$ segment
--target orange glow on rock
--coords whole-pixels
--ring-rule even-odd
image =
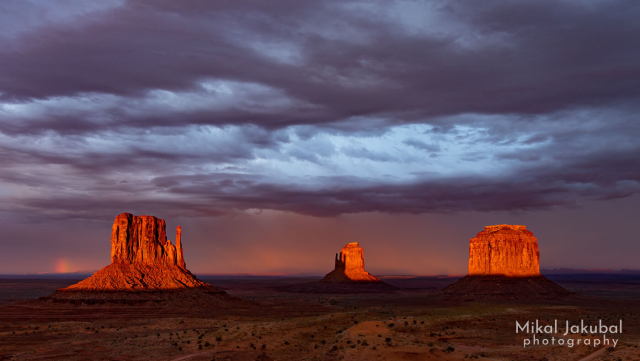
[[[126,213],[117,216],[112,227],[111,248],[111,254],[112,264],[100,270],[90,277],[76,284],[59,291],[148,291],[171,290],[190,288],[207,288],[214,292],[218,290],[196,278],[193,274],[186,269],[182,254],[181,227],[177,228],[177,243],[174,247],[166,237],[165,221],[152,216],[136,216]]]
[[[540,275],[539,268],[539,251],[536,237],[522,225],[504,225],[486,226],[484,230],[470,240],[469,255],[469,275],[496,275],[519,276],[535,276]]]
[[[347,282],[351,281],[364,282],[381,282],[381,280],[367,272],[364,268],[364,262],[363,249],[359,246],[357,242],[352,242],[343,247],[340,253],[336,255],[334,271],[326,275],[322,282]]]

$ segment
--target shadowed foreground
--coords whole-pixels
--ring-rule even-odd
[[[451,278],[417,277],[413,278],[382,278],[397,289],[390,293],[341,294],[313,294],[282,292],[281,287],[307,283],[312,280],[277,278],[228,279],[202,278],[233,297],[241,298],[252,305],[245,307],[179,307],[153,303],[125,304],[52,303],[24,301],[0,308],[0,359],[31,360],[90,360],[101,359],[124,360],[213,360],[279,360],[460,360],[477,359],[496,360],[578,360],[598,350],[583,345],[571,347],[545,346],[522,348],[524,335],[514,333],[515,322],[536,319],[578,322],[582,319],[609,321],[623,319],[624,329],[616,349],[601,351],[607,359],[637,359],[640,336],[640,292],[636,289],[637,278],[602,282],[598,280],[560,283],[570,291],[578,288],[585,294],[562,299],[472,300],[438,291],[456,280]],[[30,284],[41,288],[41,283],[30,281],[23,288],[28,296],[36,291],[26,291]],[[13,280],[6,286],[13,290],[20,281]],[[0,289],[0,295],[17,294]],[[608,298],[596,298],[604,291]]]
[[[443,289],[443,293],[451,295],[456,295],[469,298],[510,299],[561,299],[573,296],[573,293],[566,290],[543,276],[517,277],[512,277],[495,275],[485,276],[476,276],[468,275]]]

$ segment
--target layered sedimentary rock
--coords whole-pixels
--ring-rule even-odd
[[[475,237],[470,240],[469,253],[469,275],[496,275],[519,276],[533,276],[540,275],[539,268],[539,251],[536,237],[522,225],[503,225],[488,226]]]
[[[353,242],[346,245],[339,254],[336,254],[335,263],[335,269],[324,277],[323,282],[381,282],[381,280],[367,272],[364,268],[364,262],[363,249],[359,246],[357,242]]]
[[[469,253],[469,274],[455,283],[444,288],[443,292],[447,294],[456,294],[477,297],[492,297],[516,299],[545,298],[555,298],[567,296],[571,293],[539,274],[539,251],[536,237],[522,225],[502,225],[488,226],[475,237],[470,240]]]
[[[179,225],[177,228],[177,241],[175,246],[166,238],[166,225],[164,220],[151,216],[135,216],[128,213],[124,213],[117,216],[112,227],[111,246],[111,260],[113,264],[135,264],[158,265],[176,265],[184,269],[186,268],[183,256],[183,252],[181,242],[181,229]]]
[[[151,216],[137,216],[124,212],[116,217],[112,228],[111,245],[111,256],[112,264],[100,270],[90,277],[78,283],[58,291],[56,296],[66,295],[70,292],[120,292],[161,291],[180,290],[192,288],[201,288],[211,293],[222,292],[199,280],[187,270],[184,262],[180,227],[177,228],[177,241],[175,246],[166,237],[166,225],[164,220]]]

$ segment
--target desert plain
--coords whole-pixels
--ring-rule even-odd
[[[298,292],[295,286],[317,281],[321,278],[261,277],[198,277],[213,286],[245,301],[241,304],[221,307],[183,308],[158,302],[144,302],[137,304],[81,304],[41,302],[37,300],[60,288],[76,283],[81,279],[33,279],[17,278],[0,280],[0,360],[467,360],[640,360],[640,275],[623,275],[590,274],[586,275],[548,275],[549,279],[577,294],[563,300],[482,300],[442,294],[439,290],[456,281],[457,277],[380,277],[397,290],[377,293],[346,293]],[[601,319],[611,325],[623,320],[623,332],[612,337],[619,339],[616,347],[568,346],[543,346],[523,347],[523,340],[531,335],[515,334],[515,323],[534,319],[577,322]],[[545,338],[588,338],[587,336],[539,335]]]

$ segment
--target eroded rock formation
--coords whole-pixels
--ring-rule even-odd
[[[539,251],[536,237],[522,225],[506,225],[501,225],[488,226],[475,237],[470,240],[469,255],[469,274],[455,283],[448,286],[442,290],[446,294],[454,294],[473,298],[540,299],[544,298],[555,299],[569,296],[573,294],[543,276],[539,273]]]
[[[183,251],[181,240],[181,227],[177,226],[176,244],[177,258],[177,265],[182,268],[186,270],[186,264],[184,260]]]
[[[336,254],[335,264],[335,268],[333,271],[326,275],[322,282],[381,282],[381,280],[367,272],[364,268],[364,262],[363,249],[359,246],[357,242],[353,242],[346,245],[339,254]]]
[[[177,226],[177,237],[175,246],[166,237],[166,225],[164,220],[151,216],[137,216],[127,213],[116,216],[112,229],[111,244],[111,256],[112,264],[100,270],[90,277],[76,284],[60,290],[59,292],[98,292],[163,291],[193,288],[203,288],[210,292],[221,292],[206,283],[199,280],[187,270],[184,262],[181,235],[181,228]]]
[[[166,238],[166,225],[164,220],[151,216],[135,216],[128,213],[124,213],[117,216],[112,227],[111,246],[111,260],[113,264],[135,264],[158,265],[176,265],[184,269],[186,268],[183,256],[183,252],[181,242],[181,229],[179,225],[177,228],[177,241],[175,246]]]
[[[519,276],[535,276],[540,275],[539,268],[539,251],[536,237],[522,225],[503,225],[488,226],[474,238],[470,239],[469,254],[469,275],[496,275]]]

